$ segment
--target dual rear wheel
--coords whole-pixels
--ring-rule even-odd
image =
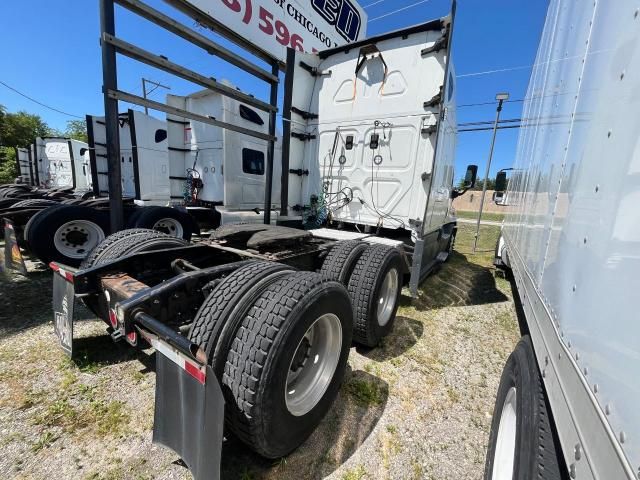
[[[327,279],[316,273],[295,271],[283,265],[269,262],[253,261],[233,272],[216,286],[200,309],[189,332],[189,340],[202,346],[208,354],[209,362],[221,385],[226,399],[225,417],[228,428],[245,443],[266,458],[279,458],[293,451],[312,433],[333,403],[343,379],[353,332],[353,315],[348,292],[342,284]]]
[[[370,245],[359,241],[340,242],[334,246],[325,259],[320,273],[325,277],[343,283],[347,288],[352,302],[354,319],[354,342],[367,347],[375,347],[392,330],[399,302],[402,287],[403,267],[402,258],[398,249],[386,245],[374,244]]]

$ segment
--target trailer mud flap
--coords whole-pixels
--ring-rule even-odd
[[[74,284],[68,281],[64,276],[66,272],[58,267],[58,270],[54,271],[53,280],[53,300],[54,322],[54,329],[59,341],[61,347],[69,357],[73,357],[73,324],[75,300]]]
[[[220,463],[223,435],[224,413],[224,399],[218,382],[210,367],[206,365],[206,376],[193,371],[194,363],[185,364],[172,348],[163,342],[153,343],[156,348],[156,388],[153,441],[171,449],[180,455],[191,471],[195,480],[220,478]]]
[[[4,236],[5,240],[4,257],[4,262],[0,266],[0,272],[11,270],[18,272],[26,276],[27,274],[27,270],[20,249],[18,245],[14,227],[11,221],[7,219],[4,219]]]

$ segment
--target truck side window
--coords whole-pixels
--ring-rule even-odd
[[[265,123],[264,121],[257,112],[244,105],[240,105],[239,110],[241,118],[256,124],[258,125],[262,125]]]
[[[167,139],[167,130],[163,129],[157,129],[155,133],[155,143],[159,143]]]
[[[264,153],[260,151],[244,148],[242,151],[242,158],[243,172],[254,175],[264,175],[265,168]]]

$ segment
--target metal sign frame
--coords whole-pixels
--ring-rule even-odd
[[[227,28],[222,28],[213,19],[205,18],[182,0],[166,1],[173,7],[187,15],[197,22],[210,28],[271,65],[271,72],[234,53],[199,33],[189,28],[139,0],[100,0],[100,18],[104,100],[111,228],[113,233],[124,227],[124,215],[122,199],[121,168],[119,157],[120,147],[118,121],[118,101],[124,101],[233,131],[268,141],[265,177],[264,223],[270,224],[274,153],[276,138],[276,123],[279,77],[282,64],[279,60],[267,54],[257,46],[249,43]],[[116,58],[118,54],[126,56],[140,62],[165,71],[215,92],[242,102],[269,113],[269,127],[268,134],[220,121],[215,118],[176,108],[129,93],[118,89]],[[162,56],[153,54],[116,36],[115,25],[115,8],[116,4],[197,46],[211,55],[216,56],[256,77],[270,85],[270,102],[265,102],[220,83],[213,79],[173,62]]]

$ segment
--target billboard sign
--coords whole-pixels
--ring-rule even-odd
[[[310,53],[336,47],[362,39],[366,37],[367,15],[363,8],[354,0],[183,0],[218,22],[228,27],[257,47],[284,62],[286,58],[287,47]]]

